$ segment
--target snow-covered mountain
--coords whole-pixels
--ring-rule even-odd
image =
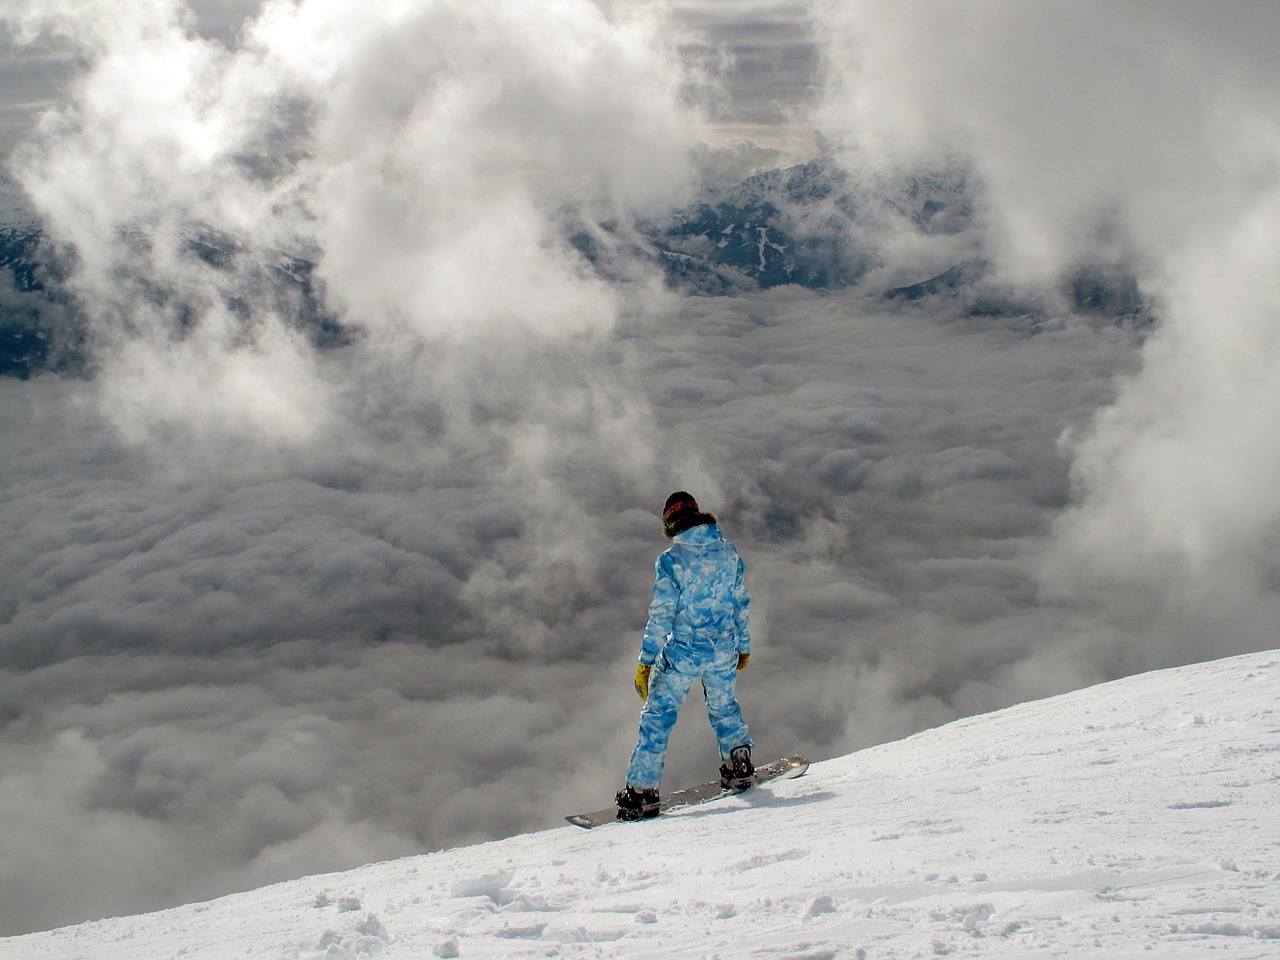
[[[19,197],[0,192],[0,374],[25,378],[41,371],[79,372],[88,362],[84,318],[66,289],[66,266],[62,256],[51,250],[44,226]],[[321,307],[312,280],[313,262],[277,251],[260,249],[205,224],[190,224],[182,239],[186,255],[236,280],[225,304],[233,314],[245,313],[249,303],[274,309],[323,349],[348,343],[347,332]],[[146,256],[147,238],[139,233],[120,238],[142,258]],[[172,298],[174,292],[157,287],[148,291],[159,303]]]
[[[858,284],[868,272],[885,262],[887,240],[898,232],[945,235],[960,234],[972,224],[972,197],[969,175],[963,170],[922,171],[890,177],[855,178],[829,156],[788,168],[760,173],[729,189],[708,188],[694,204],[677,212],[664,224],[644,224],[645,231],[658,250],[670,280],[713,294],[736,285],[725,276],[727,271],[762,289],[789,283],[818,290]]]
[[[169,960],[173,958],[290,958],[743,957],[842,960],[943,956],[1131,958],[1276,957],[1280,943],[1280,650],[1136,676],[963,721],[813,766],[807,776],[651,821],[583,831],[572,826],[284,883],[206,903],[0,940],[5,960]]]
[[[701,295],[721,296],[790,284],[816,291],[859,285],[876,269],[911,278],[882,291],[887,298],[914,301],[940,295],[960,298],[963,313],[978,319],[1021,317],[1043,312],[1026,295],[988,281],[992,265],[981,256],[981,239],[973,236],[975,187],[965,169],[931,170],[857,178],[826,156],[794,167],[760,173],[732,187],[705,186],[695,201],[660,220],[639,220],[631,224],[585,222],[568,215],[564,222],[565,239],[606,279],[620,281],[647,271],[660,273],[670,286]],[[0,349],[0,375],[26,377],[45,369],[76,371],[88,362],[83,318],[65,289],[61,256],[50,250],[40,221],[20,194],[0,190],[0,271]],[[208,224],[190,223],[183,237],[184,252],[224,278],[228,310],[239,315],[250,303],[276,311],[322,348],[347,344],[351,334],[324,306],[312,278],[314,263],[302,256],[255,246],[252,238],[236,238]],[[1149,316],[1135,280],[1122,264],[1081,264],[1061,280],[1063,309],[1109,317]],[[144,291],[158,302],[174,301],[175,293],[153,284]],[[142,261],[148,242],[141,234],[121,239],[136,246]],[[902,236],[916,237],[911,258],[902,253]],[[913,260],[925,246],[931,251],[919,264]]]
[[[50,365],[48,334],[40,314],[52,305],[45,295],[41,264],[37,251],[43,236],[41,224],[24,197],[0,179],[0,375],[25,377]]]
[[[823,290],[858,285],[872,269],[885,265],[893,238],[902,234],[948,236],[962,234],[972,225],[973,199],[969,174],[961,169],[855,177],[830,156],[786,168],[762,172],[732,186],[706,184],[693,201],[658,219],[640,219],[633,223],[580,223],[570,231],[572,244],[607,277],[624,276],[635,260],[659,270],[671,286],[706,295],[723,295],[787,285]]]

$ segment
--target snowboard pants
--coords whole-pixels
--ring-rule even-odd
[[[685,702],[695,681],[701,679],[704,687],[708,717],[718,741],[722,760],[727,760],[732,749],[741,745],[753,746],[736,697],[737,651],[734,645],[718,646],[711,643],[670,638],[664,647],[650,679],[649,694],[641,713],[638,740],[630,759],[626,782],[637,789],[658,789],[662,777],[669,740],[680,709]]]

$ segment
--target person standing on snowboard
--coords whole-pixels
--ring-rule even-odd
[[[733,544],[724,538],[714,515],[702,512],[693,496],[681,490],[668,497],[663,512],[663,532],[674,543],[658,557],[653,594],[635,676],[635,688],[643,702],[638,739],[629,763],[625,787],[617,793],[618,819],[634,820],[658,815],[659,789],[671,730],[695,680],[703,683],[709,719],[718,741],[722,760],[721,783],[726,789],[750,786],[753,773],[750,738],[735,694],[736,674],[750,661],[749,594],[744,581],[745,566]]]

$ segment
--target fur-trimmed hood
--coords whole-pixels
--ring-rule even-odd
[[[672,539],[675,544],[697,547],[701,547],[723,541],[723,535],[717,523],[713,521],[696,525],[688,528],[675,535]]]
[[[699,511],[679,515],[669,522],[664,522],[663,530],[666,537],[670,539],[691,528],[704,525],[716,525],[718,522],[715,516],[709,513]]]

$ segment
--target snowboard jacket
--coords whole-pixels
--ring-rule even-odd
[[[639,658],[642,663],[653,664],[671,641],[695,655],[704,647],[706,656],[712,656],[714,651],[723,655],[729,647],[738,654],[750,653],[749,609],[750,597],[745,584],[745,566],[733,544],[723,537],[718,524],[710,523],[692,527],[676,535],[671,546],[658,557],[653,592]]]

